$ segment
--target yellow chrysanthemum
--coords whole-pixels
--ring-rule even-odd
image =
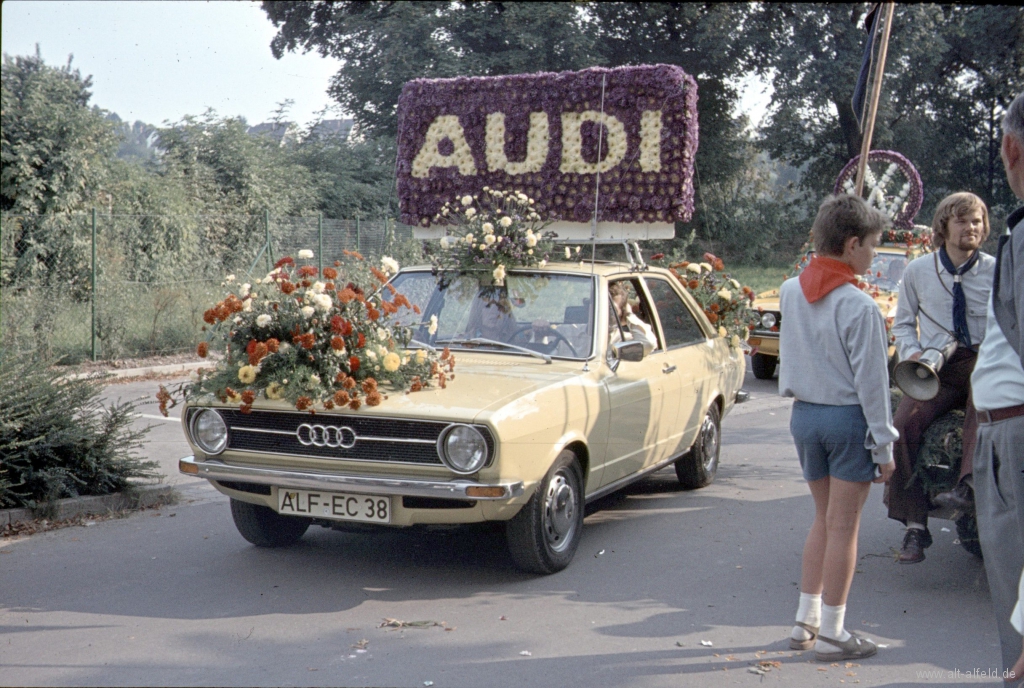
[[[249,365],[247,365],[240,368],[238,372],[238,379],[244,384],[250,384],[254,382],[256,378],[256,367]]]
[[[282,399],[284,395],[283,392],[283,385],[277,382],[272,382],[266,387],[265,394],[268,399],[275,400]]]
[[[384,356],[383,361],[384,368],[389,372],[394,372],[398,370],[401,365],[401,358],[395,352],[391,352]]]

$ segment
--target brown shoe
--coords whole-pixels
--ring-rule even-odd
[[[900,564],[912,564],[922,562],[925,558],[924,550],[932,545],[933,541],[928,529],[909,528],[906,532],[898,559]]]
[[[966,483],[961,483],[953,490],[938,494],[931,500],[934,504],[941,507],[947,507],[962,511],[972,508],[974,504],[972,489]]]

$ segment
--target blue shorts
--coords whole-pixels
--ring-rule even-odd
[[[868,430],[866,420],[860,405],[837,406],[816,404],[797,400],[793,404],[790,426],[805,479],[809,482],[831,477],[852,482],[869,482],[877,476],[870,451],[864,446]]]

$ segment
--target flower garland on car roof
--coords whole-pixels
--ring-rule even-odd
[[[392,322],[392,316],[402,310],[421,311],[387,282],[400,266],[392,258],[382,258],[380,268],[368,264],[357,251],[345,251],[346,260],[320,270],[309,263],[314,253],[305,249],[297,254],[302,266],[289,256],[278,261],[271,272],[253,284],[239,284],[232,274],[223,285],[231,291],[222,300],[202,314],[207,339],[198,345],[197,354],[204,358],[217,349],[224,352],[212,371],[200,374],[196,382],[180,386],[174,394],[162,387],[158,395],[163,413],[180,395],[192,400],[208,395],[237,405],[246,414],[258,398],[286,401],[302,412],[379,405],[388,390],[416,392],[435,382],[444,388],[454,369],[454,358],[447,350],[407,349],[412,339],[412,328]]]
[[[427,227],[452,197],[479,194],[483,186],[518,189],[536,201],[534,209],[544,220],[589,221],[594,213],[596,196],[598,221],[633,222],[667,222],[690,219],[693,209],[693,165],[698,139],[696,80],[672,64],[614,68],[597,68],[571,72],[445,79],[416,79],[404,85],[398,104],[399,126],[397,180],[402,222]]]

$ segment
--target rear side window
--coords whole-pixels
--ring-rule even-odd
[[[669,283],[665,280],[647,277],[646,282],[662,325],[666,348],[672,348],[704,341],[706,336],[687,306]]]

